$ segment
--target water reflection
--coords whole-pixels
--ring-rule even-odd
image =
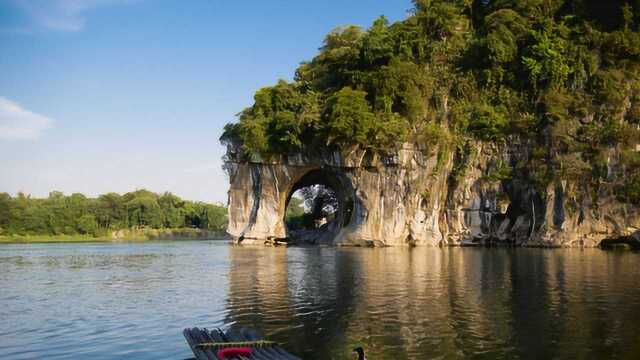
[[[373,249],[359,248],[254,248],[230,247],[224,242],[162,242],[138,244],[55,244],[0,246],[0,359],[175,359],[191,356],[180,332],[185,327],[251,326],[282,343],[293,352],[311,360],[355,359],[351,350],[357,343],[366,347],[369,359],[458,359],[462,358],[511,359],[583,359],[638,358],[640,351],[640,257],[638,253],[591,250],[490,249],[460,248]]]
[[[190,326],[220,326],[223,322],[226,295],[228,266],[227,245],[221,242],[184,242],[175,243],[71,244],[0,245],[0,359],[66,359],[89,358],[98,360],[109,359],[185,359],[190,353],[181,335],[182,328]]]
[[[608,253],[595,250],[487,249],[436,249],[428,248],[406,249],[344,249],[322,248],[287,249],[260,249],[233,247],[229,250],[230,261],[226,324],[253,325],[306,359],[348,359],[353,357],[351,350],[355,344],[363,344],[372,359],[482,358],[632,358],[640,354],[640,299],[638,253]]]

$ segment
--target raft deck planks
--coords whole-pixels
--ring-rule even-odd
[[[183,332],[184,337],[192,350],[197,360],[224,360],[216,357],[217,349],[203,347],[199,347],[198,344],[216,342],[226,342],[257,341],[262,339],[254,332],[247,329],[231,330],[225,333],[218,329],[212,330],[197,328],[185,329]],[[252,354],[250,358],[240,357],[236,357],[233,359],[247,360],[251,359],[262,360],[301,360],[301,359],[289,353],[277,344],[273,346],[252,348]]]

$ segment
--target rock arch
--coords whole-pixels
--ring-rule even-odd
[[[298,154],[283,156],[273,161],[258,159],[240,161],[226,160],[225,167],[230,179],[229,202],[229,219],[228,232],[238,244],[263,244],[271,240],[287,239],[288,235],[284,220],[287,204],[293,192],[299,188],[311,184],[324,184],[336,190],[345,211],[328,236],[318,242],[327,244],[376,246],[395,245],[436,245],[444,239],[440,229],[442,204],[445,194],[435,190],[446,187],[447,173],[442,173],[434,177],[434,169],[438,166],[436,157],[427,158],[411,147],[407,147],[394,156],[387,158],[381,158],[362,151],[355,151],[346,156],[336,153],[324,153],[313,156]],[[427,196],[425,189],[434,190]]]
[[[296,191],[304,188],[316,185],[321,185],[326,187],[334,193],[338,204],[334,219],[321,228],[316,231],[299,232],[297,237],[293,235],[291,229],[286,228],[287,238],[314,244],[332,244],[342,228],[349,224],[353,212],[355,192],[351,180],[346,176],[344,172],[338,172],[330,168],[318,168],[309,171],[296,180],[292,181],[285,204],[285,212],[291,198]]]
[[[321,242],[339,245],[392,246],[485,244],[500,243],[532,246],[598,246],[603,239],[628,236],[640,228],[640,208],[620,204],[615,197],[600,197],[597,208],[587,196],[581,200],[564,193],[564,187],[551,186],[547,189],[539,189],[525,178],[503,181],[491,179],[495,163],[513,164],[526,152],[513,151],[477,141],[474,151],[462,159],[455,153],[432,149],[428,152],[406,143],[393,154],[385,157],[366,150],[318,151],[314,154],[301,153],[284,155],[269,160],[242,154],[240,146],[229,144],[224,167],[229,176],[230,184],[228,207],[229,222],[227,230],[237,244],[263,244],[267,241],[288,238],[284,218],[287,204],[292,193],[301,186],[312,183],[327,184],[340,192],[343,203],[353,202],[348,220],[343,216],[340,226]],[[609,219],[614,219],[615,227]]]

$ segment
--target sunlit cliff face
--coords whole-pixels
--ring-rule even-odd
[[[612,193],[602,190],[597,203],[584,196],[569,182],[543,188],[528,180],[499,178],[495,174],[500,164],[514,163],[528,156],[527,145],[516,142],[503,146],[477,142],[460,153],[438,156],[439,152],[426,153],[408,143],[391,158],[367,157],[367,151],[356,151],[346,156],[333,151],[316,155],[292,154],[276,161],[249,162],[230,159],[226,164],[230,177],[228,233],[240,244],[266,244],[272,239],[283,239],[292,235],[285,224],[286,210],[293,194],[300,189],[312,186],[323,186],[334,190],[338,209],[336,217],[329,230],[310,238],[309,243],[354,246],[441,246],[475,244],[501,244],[514,246],[575,247],[596,247],[605,239],[630,236],[640,228],[640,208],[624,206]],[[458,167],[454,159],[463,156],[465,166]]]

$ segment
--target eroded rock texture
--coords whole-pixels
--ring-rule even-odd
[[[392,157],[382,158],[369,152],[356,150],[344,156],[336,152],[312,155],[296,154],[282,157],[274,162],[257,159],[241,162],[233,149],[228,150],[225,168],[230,177],[228,233],[240,243],[262,243],[270,239],[284,239],[288,236],[284,218],[287,203],[292,193],[299,187],[313,183],[327,184],[336,190],[344,209],[317,243],[348,245],[401,246],[418,245],[456,245],[476,243],[500,243],[528,246],[596,246],[604,239],[629,236],[640,229],[640,215],[637,208],[618,201],[607,186],[586,186],[579,181],[557,181],[543,189],[538,188],[523,175],[500,176],[500,169],[511,168],[528,155],[527,144],[510,144],[501,148],[493,144],[476,142],[455,151],[421,151],[407,144]]]

